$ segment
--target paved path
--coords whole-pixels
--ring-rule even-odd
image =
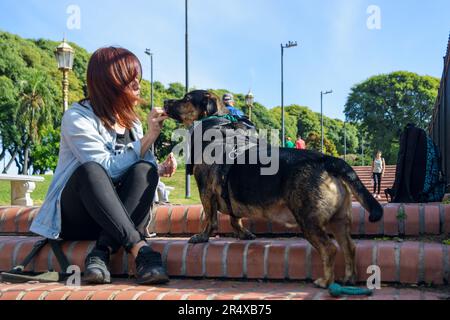
[[[330,300],[337,300],[330,296],[326,290],[319,289],[308,283],[290,282],[237,281],[178,279],[172,279],[168,285],[158,286],[137,286],[132,279],[115,279],[112,285],[68,287],[61,283],[39,284],[10,284],[0,282],[0,300]],[[372,297],[343,297],[338,300],[450,300],[450,288],[444,287],[431,289],[420,287],[402,287],[384,286],[381,290],[377,290]]]

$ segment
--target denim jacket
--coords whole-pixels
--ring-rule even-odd
[[[147,161],[157,165],[154,155],[148,150],[141,159],[141,145],[140,140],[143,136],[143,130],[140,121],[136,121],[130,132],[136,140],[119,151],[115,151],[116,137],[115,130],[110,130],[105,127],[102,122],[94,113],[90,103],[86,102],[82,104],[76,103],[64,113],[61,126],[61,138],[58,164],[44,202],[41,207],[31,226],[29,231],[50,239],[58,239],[61,231],[61,194],[65,185],[75,170],[82,164],[93,161],[102,165],[114,181],[121,177],[130,166],[140,161]]]

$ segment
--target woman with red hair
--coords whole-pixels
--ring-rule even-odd
[[[72,106],[64,115],[62,120],[59,162],[45,200],[30,229],[33,232],[51,239],[76,240],[96,240],[96,244],[85,260],[84,280],[90,283],[102,284],[111,282],[109,267],[110,255],[116,252],[122,247],[135,258],[137,282],[141,284],[154,284],[168,282],[168,277],[159,253],[151,249],[144,237],[146,225],[149,221],[153,198],[160,176],[170,176],[174,173],[176,164],[173,158],[169,158],[165,163],[158,167],[156,160],[150,149],[160,134],[163,123],[168,117],[160,108],[153,108],[148,117],[148,132],[144,135],[135,109],[142,101],[140,97],[140,84],[142,73],[142,68],[137,56],[124,48],[108,47],[97,50],[90,59],[87,71],[87,81],[88,97]]]

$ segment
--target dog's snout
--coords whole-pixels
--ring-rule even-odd
[[[166,113],[168,113],[170,108],[170,101],[172,100],[164,100],[164,103],[163,108]]]

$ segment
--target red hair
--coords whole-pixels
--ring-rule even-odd
[[[142,77],[142,67],[138,58],[132,53],[124,48],[114,47],[107,47],[96,50],[89,61],[87,72],[87,80],[88,98],[95,113],[103,122],[106,127],[113,128],[116,122],[126,128],[131,129],[138,117],[134,109],[137,102],[142,104],[142,100],[134,95],[130,88],[130,84],[137,79],[140,81]]]

